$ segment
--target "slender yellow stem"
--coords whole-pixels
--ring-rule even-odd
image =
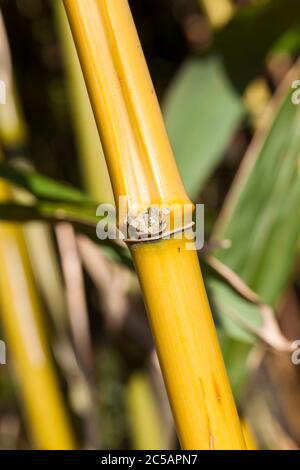
[[[82,2],[65,0],[71,27],[76,25],[75,42],[80,53],[80,58],[104,149],[115,197],[127,196],[129,204],[134,203],[148,204],[155,203],[189,202],[186,196],[178,173],[164,126],[160,110],[132,20],[127,1],[104,1],[86,0]],[[148,185],[153,180],[156,184]]]
[[[0,223],[0,230],[0,311],[8,345],[8,354],[12,359],[19,383],[26,410],[26,414],[36,446],[41,449],[74,449],[74,441],[67,416],[63,406],[63,402],[50,353],[44,334],[45,327],[40,313],[41,308],[35,287],[23,232],[20,226],[8,223]],[[0,200],[5,200],[11,196],[10,189],[4,182],[0,180]]]
[[[223,363],[197,258],[194,251],[186,251],[185,240],[169,240],[157,243],[136,244],[132,249],[132,255],[137,269],[149,312],[151,325],[154,335],[161,365],[182,446],[187,449],[207,448],[214,449],[237,449],[244,445],[240,432],[240,427]]]
[[[1,315],[8,343],[8,350],[12,358],[19,382],[27,418],[36,446],[41,449],[69,449],[74,448],[74,441],[60,391],[51,356],[45,337],[45,327],[41,313],[41,307],[37,294],[27,247],[25,240],[25,232],[19,225],[0,223],[0,293]],[[13,77],[9,46],[2,16],[0,11],[0,54],[1,70],[0,79],[4,80],[6,87],[6,104],[0,106],[0,139],[6,147],[16,149],[23,148],[27,140],[27,129],[18,98],[17,92]],[[38,276],[41,280],[45,271],[45,256],[49,251],[43,252],[43,264],[41,268],[41,254],[37,259],[35,251],[37,246],[49,250],[50,244],[48,228],[38,224],[27,229],[28,240],[34,241],[34,253],[35,265],[38,269]],[[46,259],[47,271],[47,294],[50,286],[52,296],[51,303],[56,296],[56,311],[60,310],[61,289],[57,286],[56,277],[54,272],[54,283],[51,269],[53,258],[50,253]],[[8,185],[0,180],[0,201],[11,199],[13,194]]]
[[[130,377],[127,390],[128,417],[130,424],[132,440],[135,450],[158,450],[162,449],[162,444],[166,444],[166,440],[161,420],[158,414],[158,408],[152,391],[150,382],[145,372],[136,372]]]
[[[31,222],[24,227],[24,231],[26,239],[28,252],[35,277],[47,306],[52,314],[57,325],[62,325],[65,312],[65,303],[60,272],[52,236],[50,232],[49,228],[46,224]],[[0,139],[2,144],[7,148],[14,151],[14,155],[16,155],[16,161],[20,164],[20,156],[22,159],[22,164],[29,166],[31,165],[23,162],[24,155],[23,153],[28,141],[28,132],[27,127],[13,74],[11,59],[11,54],[6,31],[2,15],[0,11],[0,79],[4,79],[6,86],[6,100],[5,104],[0,106]],[[14,197],[23,203],[31,203],[32,199],[28,194],[19,190],[14,191]],[[39,251],[35,249],[39,245]]]
[[[116,201],[119,196],[126,196],[130,207],[138,202],[146,208],[154,204],[170,205],[174,203],[182,205],[189,202],[178,172],[166,132],[158,103],[128,5],[127,0],[64,0],[97,122],[101,136]],[[140,280],[162,368],[182,447],[186,449],[245,449],[245,444],[221,354],[204,286],[196,252],[186,249],[186,239],[130,244],[133,258]]]

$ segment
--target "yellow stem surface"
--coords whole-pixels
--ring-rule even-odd
[[[161,366],[172,408],[180,441],[183,448],[188,449],[241,449],[245,445],[222,358],[199,265],[195,251],[186,250],[186,241],[173,239],[156,243],[139,243],[133,246],[131,251],[144,294]]]
[[[139,203],[145,206],[155,204],[184,204],[190,202],[183,187],[166,132],[160,110],[127,1],[123,0],[64,0],[104,148],[115,197],[118,203],[118,196],[126,196],[129,203]],[[181,443],[183,449],[245,449],[245,444],[226,373],[210,311],[196,252],[187,250],[185,240],[172,240],[131,244],[131,251],[143,291],[144,297]]]
[[[88,0],[80,1],[64,0],[71,26],[76,28],[74,39],[77,47],[102,141],[115,197],[127,196],[129,204],[134,203],[148,204],[155,203],[182,203],[189,202],[181,182],[164,125],[159,106],[127,2],[115,0],[104,1]]]

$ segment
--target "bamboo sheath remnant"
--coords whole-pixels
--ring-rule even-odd
[[[64,0],[102,142],[117,204],[119,196],[127,196],[129,211],[131,206],[138,203],[147,208],[154,204],[185,204],[190,203],[180,178],[166,132],[159,106],[128,5],[127,0]],[[196,251],[186,250],[186,240],[171,239],[129,244],[141,285],[161,365],[181,444],[184,449],[245,449],[245,443],[220,350],[200,269]]]

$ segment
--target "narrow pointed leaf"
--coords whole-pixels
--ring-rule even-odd
[[[38,199],[57,201],[68,203],[72,203],[96,207],[96,203],[87,195],[85,193],[66,184],[58,182],[31,170],[24,170],[18,169],[4,162],[0,162],[0,177],[21,188],[27,191]]]
[[[173,83],[169,89],[164,101],[164,115],[167,128],[175,153],[177,162],[187,190],[191,197],[195,198],[221,159],[232,137],[240,122],[244,112],[242,101],[228,80],[220,58],[215,56],[208,58],[189,60],[183,65]]]

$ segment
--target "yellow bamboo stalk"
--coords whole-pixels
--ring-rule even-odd
[[[166,132],[158,103],[128,5],[127,0],[64,0],[87,85],[104,149],[116,201],[121,196],[126,196],[130,210],[137,202],[144,207],[150,207],[154,204],[184,204],[189,202],[180,178]],[[226,373],[202,278],[196,252],[187,250],[185,240],[170,239],[130,245],[133,258],[139,276],[160,361],[181,444],[184,449],[245,449],[245,443]]]
[[[45,327],[41,314],[41,306],[36,292],[22,228],[14,224],[0,222],[0,311],[7,341],[9,357],[12,357],[14,367],[16,372],[25,406],[26,415],[34,441],[39,449],[73,449],[75,445],[67,415],[63,406],[63,402],[50,353],[44,334]],[[0,200],[5,201],[11,197],[11,192],[7,184],[0,180]]]
[[[32,222],[25,225],[24,232],[26,239],[28,251],[35,278],[39,286],[46,304],[54,318],[56,325],[63,325],[66,310],[62,284],[62,279],[58,263],[52,235],[47,225],[39,222]],[[6,31],[1,11],[0,12],[0,79],[4,80],[6,87],[6,100],[5,105],[0,105],[0,141],[7,148],[13,150],[16,157],[14,162],[20,165],[20,156],[22,160],[22,165],[31,166],[28,162],[24,163],[25,156],[23,152],[28,142],[28,130],[20,101],[18,92],[13,73],[11,58],[11,54]],[[17,200],[26,204],[32,202],[32,197],[20,190],[14,190],[14,195]],[[40,250],[35,250],[38,245]]]
[[[18,379],[27,419],[36,447],[42,449],[53,449],[74,448],[74,441],[59,389],[50,352],[44,334],[45,327],[40,313],[41,308],[37,294],[30,261],[25,239],[25,232],[19,225],[0,223],[0,300],[1,308],[0,312],[8,343],[8,351],[10,352]],[[0,79],[4,80],[6,87],[6,104],[0,106],[0,139],[6,147],[16,149],[23,148],[27,141],[27,127],[22,112],[13,76],[10,52],[2,16],[0,11],[0,54],[1,68]],[[48,232],[48,228],[38,224],[38,244],[36,226],[28,227],[26,231],[29,240],[35,238],[34,247],[35,252],[37,246],[44,248],[41,244]],[[0,180],[0,201],[12,198],[13,192],[6,183]],[[51,288],[51,294],[57,294],[58,289],[52,290],[52,273],[50,260],[48,256],[47,271],[47,294]],[[37,277],[42,278],[41,273],[46,271],[44,264]],[[39,255],[35,266],[41,266]],[[55,308],[59,308],[58,301]]]
[[[153,393],[150,382],[145,372],[135,372],[130,377],[126,392],[128,411],[128,418],[130,425],[132,443],[135,450],[158,450],[162,449],[162,445],[166,445],[166,438],[160,417],[158,414],[158,408]]]
[[[53,4],[57,26],[63,53],[69,96],[70,106],[75,134],[80,158],[80,166],[83,176],[85,188],[95,200],[113,204],[113,194],[104,155],[95,120],[74,42],[62,0],[54,0]],[[162,424],[158,415],[158,409],[146,373],[134,374],[129,380],[126,392],[128,409],[128,416],[133,443],[136,449],[157,449],[164,448],[166,441],[162,432]]]

